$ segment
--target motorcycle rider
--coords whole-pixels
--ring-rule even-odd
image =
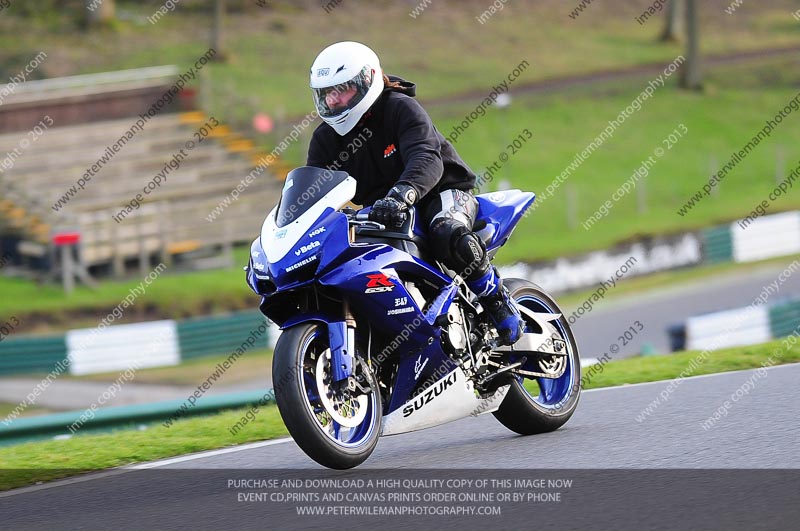
[[[475,187],[476,176],[452,146],[434,126],[428,114],[414,98],[416,90],[415,84],[395,76],[384,75],[376,53],[363,44],[349,41],[331,44],[317,56],[310,70],[310,84],[316,109],[323,121],[312,134],[306,165],[343,170],[358,180],[354,203],[372,207],[369,219],[397,228],[405,222],[410,207],[414,206],[428,228],[429,247],[435,258],[463,277],[469,287],[478,297],[498,331],[500,344],[514,344],[522,334],[524,323],[487,254],[484,242],[472,230],[479,205],[470,191]]]

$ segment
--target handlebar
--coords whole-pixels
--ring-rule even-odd
[[[355,225],[367,227],[382,231],[386,230],[386,226],[380,223],[373,221],[369,220],[369,212],[356,212],[348,215],[348,220],[351,225]]]

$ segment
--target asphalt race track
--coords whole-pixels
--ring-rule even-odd
[[[611,345],[617,344],[620,349],[612,358],[617,359],[638,355],[646,343],[662,354],[670,351],[667,330],[669,326],[684,322],[689,317],[722,310],[748,307],[760,295],[764,287],[776,281],[777,277],[792,260],[787,259],[786,264],[765,266],[746,272],[738,272],[685,283],[679,286],[623,296],[613,301],[602,301],[589,313],[579,318],[572,326],[583,358],[597,358],[608,352]],[[800,297],[800,275],[792,275],[780,287],[779,292],[771,295],[768,304],[786,297]],[[619,337],[638,319],[644,328],[625,346]],[[568,316],[576,308],[564,308]]]
[[[373,456],[358,469],[341,472],[326,471],[307,458],[292,441],[274,441],[144,465],[148,470],[118,470],[0,494],[0,520],[3,529],[95,529],[100,522],[103,529],[318,529],[334,527],[409,529],[519,528],[524,529],[624,528],[649,529],[793,529],[799,517],[800,468],[798,414],[800,363],[756,371],[743,371],[684,379],[669,393],[667,381],[585,392],[573,418],[558,432],[522,438],[508,431],[490,415],[467,419],[433,429],[381,439]],[[560,490],[560,500],[549,503],[503,503],[501,516],[298,516],[296,503],[243,503],[236,492],[260,490],[230,487],[230,480],[245,478],[291,478],[384,479],[397,477],[434,478],[571,478],[572,487]],[[641,416],[641,412],[650,404],[652,414]],[[652,402],[660,396],[666,397],[653,409]],[[718,420],[709,425],[707,421],[716,411]],[[286,489],[259,489],[265,492],[278,492]]]

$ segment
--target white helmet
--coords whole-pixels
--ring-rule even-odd
[[[324,49],[317,57],[312,65],[310,73],[310,83],[316,108],[321,118],[333,128],[338,134],[343,136],[353,129],[365,113],[379,97],[384,87],[383,76],[378,57],[369,47],[357,42],[346,41],[333,44]],[[341,95],[343,101],[330,101],[338,100]]]

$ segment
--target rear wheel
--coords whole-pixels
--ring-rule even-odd
[[[577,344],[566,317],[562,314],[560,318],[551,322],[566,344],[567,353],[565,370],[559,378],[537,377],[534,385],[525,385],[527,380],[519,376],[509,377],[510,388],[499,409],[493,413],[498,420],[509,429],[523,435],[528,435],[553,431],[559,428],[572,416],[578,403],[580,394],[580,361]],[[562,313],[556,302],[542,288],[531,282],[521,279],[510,278],[503,281],[511,296],[518,306],[523,306],[537,313]],[[526,332],[536,326],[523,312],[523,317],[526,321]],[[543,359],[542,363],[544,367],[555,365],[557,360]]]
[[[326,327],[318,323],[305,323],[284,331],[276,344],[272,369],[276,401],[282,418],[294,440],[306,454],[321,465],[335,469],[345,469],[355,467],[367,459],[374,449],[380,436],[382,415],[381,397],[373,374],[366,364],[357,359],[354,365],[354,375],[363,387],[371,389],[369,393],[345,388],[336,390],[331,381],[330,352]]]

